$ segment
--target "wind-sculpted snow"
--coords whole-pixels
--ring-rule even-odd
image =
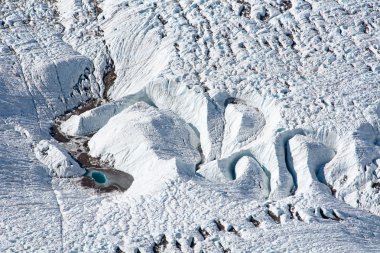
[[[190,1],[60,0],[1,0],[0,8],[0,252],[240,252],[377,252],[380,241],[380,133],[380,62],[380,5],[377,1],[233,0]],[[109,189],[103,186],[88,188],[84,182],[97,170],[107,183],[123,183],[123,187]]]

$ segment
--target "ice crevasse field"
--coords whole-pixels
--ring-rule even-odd
[[[380,252],[380,2],[371,0],[128,0],[0,0],[0,252],[254,252]]]

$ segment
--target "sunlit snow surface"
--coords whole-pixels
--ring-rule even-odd
[[[380,5],[377,1],[337,0],[312,1],[296,0],[189,1],[59,0],[1,0],[0,8],[0,252],[353,252],[379,252],[380,238],[380,61]]]

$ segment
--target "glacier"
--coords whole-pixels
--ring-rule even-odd
[[[367,0],[174,0],[0,0],[0,252],[289,252],[379,252],[380,237],[380,2]]]

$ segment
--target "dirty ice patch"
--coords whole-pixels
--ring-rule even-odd
[[[69,154],[66,150],[62,148],[59,144],[47,141],[48,140],[42,140],[34,147],[34,152],[38,160],[42,163],[47,166],[49,175],[53,177],[75,177],[82,176],[86,171],[82,168],[80,166]]]

